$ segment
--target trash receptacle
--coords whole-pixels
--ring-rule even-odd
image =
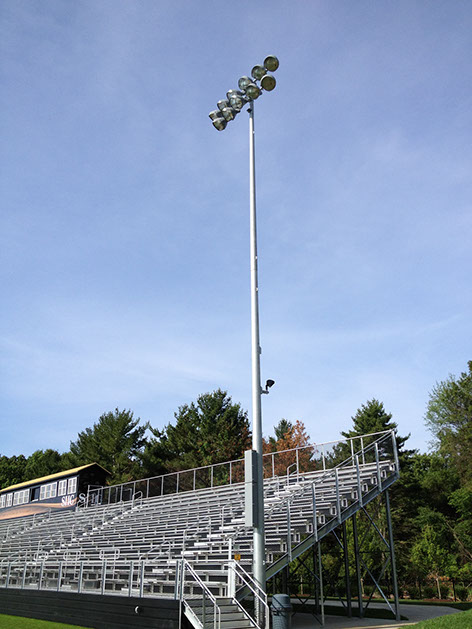
[[[285,594],[276,594],[272,596],[271,607],[273,625],[273,629],[291,629],[291,623],[292,607],[289,595]]]

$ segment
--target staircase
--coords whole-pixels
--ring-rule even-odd
[[[335,467],[315,472],[298,473],[288,477],[266,480],[264,485],[266,534],[266,574],[269,579],[386,490],[398,479],[399,471],[394,433],[381,433],[367,446],[356,452]],[[216,603],[229,614],[237,612],[235,601],[241,602],[250,595],[255,583],[245,570],[251,581],[243,579],[231,603],[225,595],[230,589],[230,578],[222,569],[228,557],[236,553],[240,560],[234,563],[242,568],[241,562],[249,568],[252,563],[252,530],[244,526],[244,504],[235,504],[230,517],[222,517],[222,523],[210,525],[208,533],[185,550],[183,555],[195,574],[207,579],[206,584]],[[186,586],[184,577],[181,593],[187,616],[197,629],[203,627],[200,616],[193,611],[194,603],[190,603],[185,594]],[[224,617],[217,614],[211,618],[215,628],[232,625],[222,625]],[[219,581],[209,581],[209,574],[220,568]],[[232,626],[260,627],[252,617],[245,621],[252,624]]]

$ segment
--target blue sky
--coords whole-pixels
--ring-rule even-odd
[[[280,58],[276,89],[256,102],[256,140],[262,377],[277,380],[271,394],[262,398],[265,434],[282,418],[303,420],[313,441],[329,441],[350,427],[357,407],[374,397],[382,401],[412,446],[426,451],[430,437],[422,422],[429,393],[436,382],[463,371],[471,358],[472,168],[471,110],[472,6],[469,1],[241,1],[233,3],[187,0],[46,0],[4,0],[0,6],[1,102],[1,309],[0,454],[12,455],[52,447],[64,452],[78,433],[114,407],[132,409],[142,420],[163,428],[180,405],[220,386],[250,411],[251,396],[250,351],[248,129],[245,112],[219,134],[206,115],[244,73],[270,53]]]

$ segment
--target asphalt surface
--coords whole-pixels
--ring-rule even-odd
[[[450,607],[444,606],[400,604],[400,611],[401,615],[408,619],[397,622],[392,620],[369,618],[360,618],[356,617],[348,618],[340,616],[325,616],[325,628],[330,629],[395,629],[399,627],[404,627],[415,624],[415,623],[440,616],[457,613],[460,611]],[[321,626],[318,620],[309,614],[305,614],[297,613],[292,618],[292,629],[317,629]],[[375,604],[372,604],[368,607],[374,608]]]

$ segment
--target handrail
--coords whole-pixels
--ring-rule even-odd
[[[269,608],[267,600],[267,594],[257,582],[239,563],[234,560],[230,560],[227,565],[229,570],[234,571],[235,578],[238,577],[242,581],[265,608],[265,625],[266,629],[269,629],[270,617]],[[244,607],[240,603],[233,594],[232,599],[250,620],[254,622],[259,626],[257,620],[253,619]]]
[[[108,491],[109,499],[112,491],[121,488],[119,493],[122,499],[123,491],[129,489],[125,486],[132,485],[135,490],[137,484],[142,483],[146,484],[145,493],[143,490],[143,497],[150,498],[150,492],[149,491],[151,482],[161,481],[161,488],[160,495],[167,495],[164,491],[164,482],[166,478],[175,477],[175,490],[168,493],[182,493],[180,479],[183,475],[187,475],[193,473],[193,482],[191,491],[196,489],[195,483],[196,473],[205,470],[210,470],[210,476],[211,478],[209,487],[214,487],[214,472],[215,468],[223,469],[226,465],[228,469],[228,477],[227,482],[216,485],[218,486],[234,484],[233,471],[234,464],[244,465],[244,459],[237,459],[229,461],[172,472],[161,475],[109,486],[102,486],[96,489],[88,488],[87,496],[97,493]],[[297,459],[297,469],[300,473],[298,462],[300,452],[312,450],[315,452],[321,452],[321,457],[323,469],[325,469],[326,460],[325,447],[343,443],[350,444],[351,456],[355,453],[353,445],[354,441],[359,441],[360,445],[360,451],[364,450],[363,443],[364,438],[391,434],[392,430],[381,431],[364,435],[358,435],[351,437],[320,443],[310,444],[280,451],[270,452],[263,455],[263,460],[272,457],[272,475],[269,477],[276,477],[274,466],[274,457],[294,452]]]
[[[179,600],[194,613],[195,613],[185,598],[184,594],[185,582],[185,570],[189,571],[194,579],[202,589],[204,593],[203,600],[203,612],[202,623],[204,629],[206,627],[205,616],[205,597],[208,597],[213,604],[215,611],[213,625],[215,629],[220,629],[221,625],[221,610],[213,594],[195,571],[190,563],[185,558],[181,558],[181,568],[179,578],[180,578],[179,591]]]

